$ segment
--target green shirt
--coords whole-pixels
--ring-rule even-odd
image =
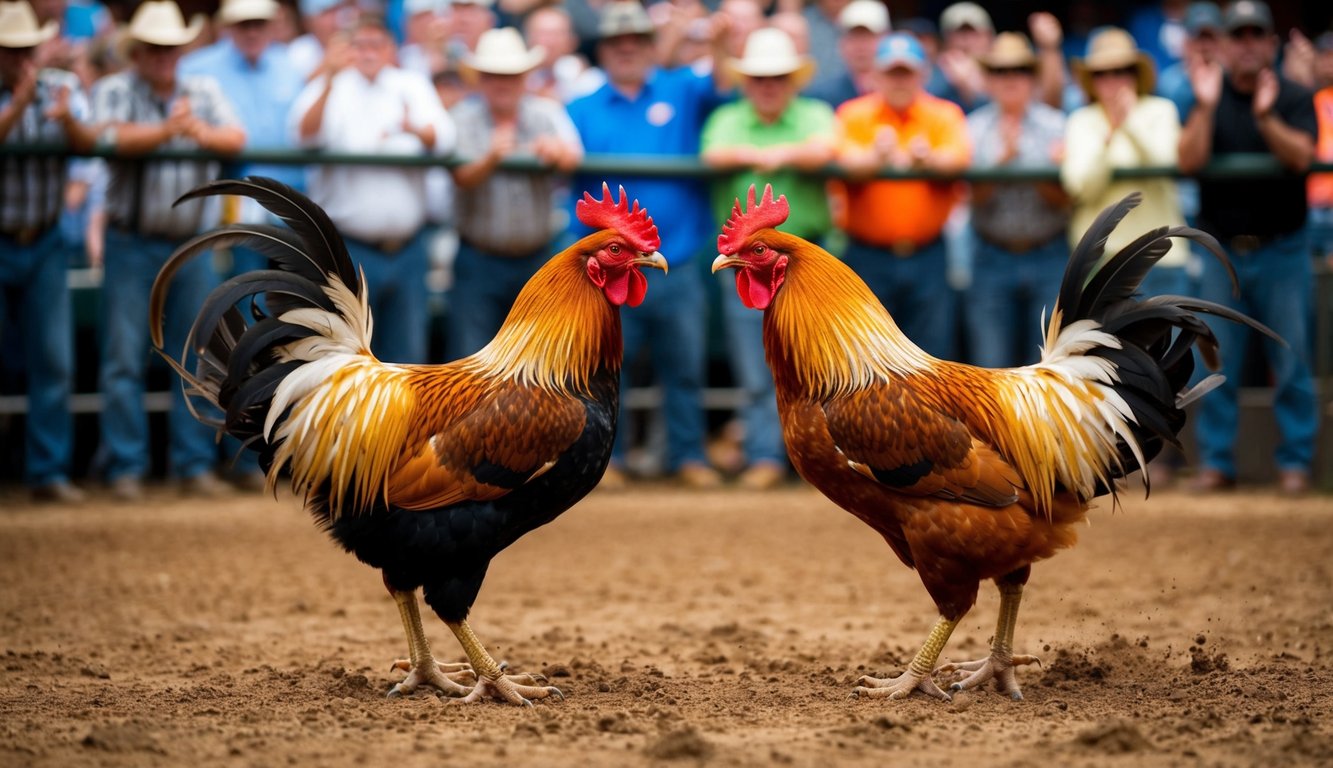
[[[704,126],[701,142],[701,152],[724,147],[745,146],[764,147],[802,142],[813,136],[834,137],[835,123],[833,110],[825,102],[797,96],[774,124],[763,123],[747,99],[722,105],[711,114]],[[824,180],[799,175],[794,170],[763,174],[753,170],[743,170],[719,178],[710,185],[712,206],[719,227],[729,219],[735,199],[745,200],[751,183],[760,194],[765,184],[772,184],[775,196],[786,195],[790,208],[790,217],[778,229],[815,241],[825,239],[832,226]]]

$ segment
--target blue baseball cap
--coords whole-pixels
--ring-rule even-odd
[[[1197,2],[1192,2],[1187,8],[1184,18],[1184,26],[1188,34],[1192,36],[1198,36],[1202,31],[1210,30],[1216,33],[1221,31],[1224,25],[1222,11],[1215,3],[1205,0]]]
[[[899,66],[905,67],[919,71],[924,71],[927,61],[924,49],[916,37],[909,33],[897,32],[885,36],[880,42],[876,51],[875,64],[877,69],[884,70]]]

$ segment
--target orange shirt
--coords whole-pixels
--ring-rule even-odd
[[[896,245],[921,246],[938,238],[953,207],[963,191],[961,183],[953,182],[875,180],[867,182],[850,182],[846,184],[847,199],[845,229],[853,238],[876,245],[892,248]],[[888,106],[880,95],[872,93],[846,102],[837,110],[840,148],[864,148],[872,145],[877,134],[887,126],[896,132],[898,145],[905,148],[918,137],[923,137],[932,149],[954,151],[970,159],[970,146],[964,114],[956,104],[922,92],[905,113],[899,113]]]
[[[1314,101],[1318,124],[1318,134],[1316,152],[1316,160],[1323,162],[1333,161],[1333,85],[1320,90],[1314,95]],[[1333,173],[1319,173],[1308,176],[1308,199],[1311,206],[1325,208],[1333,207]]]

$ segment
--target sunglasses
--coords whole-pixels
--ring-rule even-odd
[[[785,83],[790,79],[790,75],[773,75],[769,76],[747,76],[749,81],[759,84],[768,84]]]
[[[1091,73],[1093,78],[1118,77],[1137,77],[1137,67],[1133,66],[1128,66],[1120,68],[1096,71]]]
[[[1253,40],[1266,38],[1268,34],[1266,31],[1258,27],[1243,27],[1229,31],[1229,37],[1234,40]]]
[[[990,74],[997,76],[1026,76],[1035,74],[1035,69],[1028,67],[996,67],[985,70]]]

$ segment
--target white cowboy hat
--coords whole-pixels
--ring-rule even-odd
[[[798,90],[805,85],[814,74],[815,64],[812,58],[798,54],[794,42],[788,33],[780,29],[768,27],[756,30],[747,37],[742,58],[729,58],[726,63],[727,68],[735,75],[745,77],[770,77],[791,75],[796,84]]]
[[[1093,35],[1088,45],[1087,55],[1083,59],[1073,58],[1070,63],[1073,74],[1091,101],[1096,100],[1092,85],[1092,77],[1094,73],[1131,67],[1135,69],[1136,89],[1140,95],[1153,93],[1155,85],[1155,66],[1150,56],[1138,48],[1132,36],[1124,28],[1106,27]]]
[[[135,42],[167,47],[183,46],[195,40],[203,28],[205,21],[202,15],[196,15],[186,26],[180,7],[170,0],[149,0],[138,7],[131,20],[123,38],[123,43],[127,48]]]
[[[30,48],[50,40],[58,33],[58,23],[52,19],[39,28],[34,11],[26,0],[19,0],[15,2],[0,2],[0,47],[9,48]]]
[[[479,39],[474,52],[463,60],[460,69],[465,76],[472,77],[477,73],[501,75],[520,75],[528,72],[540,65],[545,56],[545,49],[541,46],[527,47],[520,33],[512,26],[485,31]]]
[[[274,0],[223,0],[216,17],[218,24],[228,26],[245,21],[265,21],[273,19],[279,10],[279,4]]]

